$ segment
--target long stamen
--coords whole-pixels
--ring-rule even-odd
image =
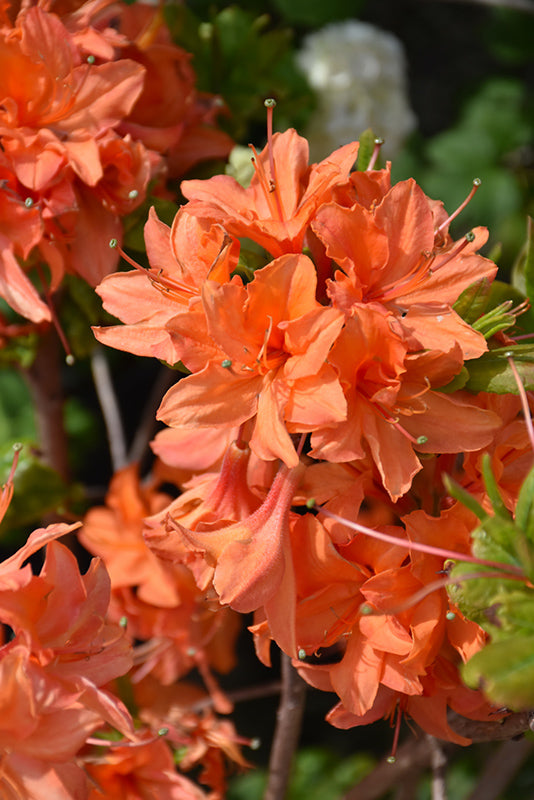
[[[267,354],[267,346],[272,330],[273,324],[273,320],[271,315],[267,315],[269,322],[267,327],[265,330],[264,340],[261,348],[259,352],[256,361],[258,362],[263,361],[264,368],[268,369]]]
[[[48,307],[50,312],[53,324],[64,350],[66,354],[65,360],[68,366],[72,366],[75,362],[75,358],[73,354],[54,307],[52,295],[46,281],[40,264],[38,263],[36,267],[43,289]]]
[[[433,273],[439,269],[440,269],[456,257],[464,250],[466,246],[474,241],[475,236],[472,232],[468,232],[458,246],[453,250],[445,257],[443,261],[433,267]]]
[[[399,702],[396,708],[396,718],[394,736],[390,755],[387,759],[387,763],[394,763],[396,760],[396,755],[398,744],[399,739],[400,729],[402,718],[402,710]]]
[[[176,280],[166,277],[161,271],[155,275],[151,269],[146,269],[128,255],[121,247],[116,239],[110,239],[109,246],[114,249],[117,249],[120,255],[124,260],[149,279],[156,289],[167,292],[182,292],[190,295],[195,292],[191,287]]]
[[[271,179],[269,183],[269,191],[274,194],[278,214],[280,221],[284,220],[284,216],[279,195],[277,188],[277,179],[274,159],[273,146],[273,111],[276,106],[276,102],[273,98],[269,98],[264,101],[267,112],[267,144]]]
[[[364,602],[360,607],[360,611],[368,616],[390,615],[394,616],[411,608],[432,593],[448,586],[452,586],[457,585],[465,580],[470,580],[482,578],[504,578],[502,570],[490,572],[481,572],[467,573],[460,576],[453,577],[449,576],[434,581],[424,586],[419,590],[415,592],[405,601],[397,605],[383,609],[377,609],[373,608]],[[512,580],[524,582],[524,576],[513,573],[506,573],[506,580]]]
[[[366,169],[368,172],[373,170],[377,161],[381,148],[384,143],[384,139],[380,137],[376,137],[374,141],[374,148],[368,165]]]
[[[478,178],[474,178],[471,191],[465,199],[451,215],[437,228],[435,232],[436,234],[440,233],[444,229],[459,215],[472,199],[477,191],[481,184],[481,180]]]
[[[512,565],[478,558],[469,554],[449,550],[420,542],[416,542],[394,536],[359,524],[338,515],[322,507],[314,505],[315,509],[320,513],[342,524],[347,528],[387,543],[402,547],[406,549],[438,556],[445,559],[451,559],[464,562],[474,563],[479,565],[492,567],[502,571],[523,576],[521,568]]]
[[[510,352],[505,355],[507,355],[507,359],[514,376],[518,388],[518,392],[520,397],[525,421],[532,449],[534,450],[534,428],[527,396],[524,386],[513,359],[513,352]]]
[[[404,275],[402,280],[397,280],[389,284],[380,287],[378,291],[365,296],[367,301],[378,299],[382,302],[386,302],[414,290],[421,281],[425,279],[429,272],[429,267],[432,262],[433,257],[427,253],[423,253],[420,258],[411,270]]]
[[[8,508],[12,498],[14,490],[14,478],[23,444],[17,443],[13,445],[14,454],[11,468],[7,480],[3,485],[0,497],[0,522],[2,521]]]

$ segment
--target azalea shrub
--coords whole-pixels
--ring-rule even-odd
[[[416,763],[433,766],[456,746],[515,737],[529,731],[533,714],[534,430],[532,423],[534,240],[531,224],[510,285],[498,279],[483,224],[457,232],[481,181],[476,177],[455,209],[430,196],[414,178],[396,179],[371,130],[313,163],[308,142],[294,127],[274,131],[275,100],[265,99],[266,145],[249,147],[249,182],[216,168],[234,145],[223,129],[224,98],[198,88],[191,56],[175,42],[161,7],[106,2],[1,5],[0,237],[1,363],[17,364],[36,412],[36,436],[2,452],[5,475],[0,507],[6,537],[0,572],[0,792],[7,800],[220,799],[232,796],[230,775],[248,770],[259,742],[233,722],[234,707],[263,694],[281,695],[266,785],[249,789],[271,800],[286,796],[307,687],[332,699],[324,725],[345,731],[386,719],[387,764],[359,758],[330,792],[369,785],[390,768],[390,786]],[[64,421],[64,393],[74,380],[85,386],[90,372],[100,403],[113,474],[106,486],[85,486],[69,441],[80,442],[75,415]],[[232,687],[229,676],[240,671],[244,639],[268,672],[281,660],[281,682]],[[110,366],[127,357],[138,368],[121,410]],[[122,428],[129,400],[147,401],[130,448]],[[190,173],[202,163],[209,176]],[[229,24],[222,11],[215,28]]]

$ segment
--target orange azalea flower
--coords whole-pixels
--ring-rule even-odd
[[[326,252],[344,272],[337,271],[329,286],[329,293],[334,303],[349,313],[353,303],[379,302],[401,317],[414,305],[429,304],[438,317],[441,308],[448,308],[469,285],[484,277],[494,278],[497,265],[475,253],[487,239],[487,231],[478,228],[469,239],[454,243],[439,230],[435,206],[412,179],[396,184],[372,210],[356,204],[350,209],[333,204],[326,205],[318,210],[312,223],[313,230],[326,247]],[[482,338],[471,330],[471,340],[479,339],[479,354],[485,350]],[[458,324],[464,335],[468,335],[467,327],[458,319]],[[458,340],[462,343],[462,335],[459,331]]]
[[[196,655],[201,652],[207,654],[207,661],[225,672],[233,666],[234,644],[240,625],[235,615],[225,609],[219,609],[215,603],[208,603],[197,587],[190,571],[184,566],[160,560],[149,550],[143,538],[144,517],[154,514],[158,519],[161,508],[167,516],[170,497],[140,484],[136,466],[132,465],[116,473],[111,483],[105,506],[91,509],[86,516],[83,529],[79,535],[80,541],[89,551],[102,557],[110,575],[112,590],[109,617],[117,621],[126,618],[128,638],[140,642],[134,651],[136,670],[132,677],[137,680],[150,671],[165,684],[175,681],[197,665]]]
[[[173,365],[181,360],[191,369],[200,369],[212,355],[218,355],[218,348],[209,341],[200,299],[202,286],[206,279],[221,283],[227,282],[238,261],[238,247],[218,225],[214,226],[192,216],[183,208],[177,213],[171,229],[159,220],[153,208],[144,229],[147,253],[151,266],[149,270],[137,270],[110,275],[100,285],[97,290],[103,300],[104,308],[125,322],[124,326],[93,328],[96,338],[103,343],[139,355],[157,357]],[[180,336],[175,333],[179,321],[186,332]]]
[[[61,800],[85,796],[86,776],[75,759],[78,751],[92,732],[107,723],[133,739],[133,725],[130,715],[120,701],[100,687],[112,679],[127,672],[131,665],[131,652],[120,628],[105,621],[109,598],[109,580],[102,564],[94,560],[85,576],[81,576],[74,556],[62,545],[52,540],[78,527],[58,524],[34,531],[20,550],[0,565],[0,621],[11,628],[14,637],[0,648],[0,748],[1,752],[0,785],[3,798],[35,797],[37,790]],[[27,558],[47,542],[48,548],[44,565],[39,575],[33,575],[29,565],[23,566]]]
[[[234,143],[228,135],[215,127],[216,118],[224,106],[221,98],[205,93],[198,93],[195,87],[196,77],[191,65],[191,56],[173,43],[160,9],[143,2],[120,8],[119,30],[128,40],[128,45],[121,50],[122,58],[133,59],[146,69],[146,77],[143,92],[120,127],[121,132],[128,133],[151,149],[164,154],[169,176],[180,177],[199,162],[209,159],[226,159]],[[107,13],[116,19],[116,6]]]
[[[178,588],[171,570],[167,569],[147,548],[142,536],[143,519],[167,506],[172,498],[149,487],[143,487],[139,481],[137,465],[131,465],[116,473],[112,479],[106,501],[106,507],[97,507],[90,509],[85,518],[82,530],[78,535],[81,542],[88,551],[103,558],[113,587],[136,586],[139,598],[145,602],[163,606],[175,606],[179,600]]]
[[[246,768],[250,766],[241,753],[241,745],[251,745],[251,741],[238,735],[231,721],[219,718],[212,712],[210,698],[201,692],[197,686],[183,682],[162,688],[148,678],[135,686],[135,700],[140,710],[140,718],[154,730],[167,728],[167,740],[180,749],[179,769],[185,771],[200,767],[199,782],[211,787],[210,800],[222,800],[226,796],[228,767]]]
[[[336,691],[342,702],[332,714],[331,722],[342,727],[369,723],[399,708],[432,734],[458,741],[446,723],[446,706],[458,704],[463,690],[470,700],[463,713],[485,719],[491,710],[479,693],[462,689],[456,664],[477,652],[485,643],[485,634],[477,625],[458,614],[446,615],[449,599],[443,586],[433,586],[442,567],[443,557],[406,549],[402,544],[404,534],[411,541],[439,547],[442,542],[457,552],[468,552],[472,514],[458,505],[434,519],[419,510],[405,517],[406,535],[401,531],[398,545],[391,545],[360,534],[347,544],[315,551],[310,563],[297,572],[297,591],[300,598],[296,615],[297,635],[306,656],[318,654],[318,664],[297,662],[296,666],[307,681],[321,690]],[[302,527],[303,541],[310,542],[310,524],[319,532],[319,520],[311,518],[304,533],[305,517],[295,527]],[[337,663],[321,663],[322,650],[327,654],[334,644]],[[293,544],[301,554],[302,548],[295,537]],[[340,576],[337,601],[335,575]],[[323,578],[317,585],[314,576]]]
[[[327,354],[343,323],[343,315],[334,309],[323,308],[315,300],[316,273],[312,262],[304,255],[287,255],[277,259],[255,273],[253,281],[243,288],[236,283],[220,285],[207,280],[203,290],[203,303],[209,335],[219,348],[220,356],[201,371],[185,378],[166,393],[157,416],[168,424],[212,426],[237,426],[255,417],[255,422],[250,444],[256,455],[265,460],[280,458],[291,468],[299,462],[288,431],[307,431],[321,424],[328,425],[345,418],[345,400],[333,368],[326,363]]]
[[[265,500],[247,516],[238,511],[238,521],[233,523],[225,515],[212,516],[209,497],[207,504],[207,522],[202,521],[200,506],[190,517],[191,522],[196,516],[194,527],[186,527],[186,517],[177,517],[175,506],[165,531],[147,531],[145,535],[148,543],[159,554],[188,564],[193,571],[199,585],[205,590],[212,584],[221,603],[245,613],[264,606],[267,616],[271,619],[283,638],[282,647],[292,654],[296,653],[294,625],[287,622],[295,602],[293,557],[291,552],[289,507],[303,471],[302,465],[290,471],[281,467]],[[222,488],[226,482],[220,481],[218,485]],[[194,559],[201,562],[195,566]]]
[[[402,695],[381,685],[372,708],[364,714],[359,715],[347,710],[341,702],[333,708],[327,716],[327,721],[334,726],[343,729],[369,724],[383,717],[394,719],[396,714],[408,717],[418,724],[425,732],[440,739],[465,746],[471,744],[471,740],[455,732],[446,719],[449,707],[461,715],[475,720],[496,721],[495,710],[489,705],[480,692],[466,688],[462,683],[457,670],[452,664],[443,658],[439,658],[429,671],[429,676],[422,680],[424,694],[412,696]]]
[[[184,776],[177,772],[174,765],[173,753],[166,742],[159,739],[146,744],[130,747],[115,747],[99,758],[85,760],[85,769],[95,785],[90,791],[87,800],[110,800],[110,798],[121,798],[121,800],[145,800],[152,798],[159,800],[206,800],[206,795],[194,784]]]
[[[432,391],[433,384],[439,387],[454,377],[461,367],[462,359],[458,352],[448,357],[446,352],[411,354],[395,319],[380,304],[360,304],[354,306],[354,316],[349,317],[327,359],[336,368],[345,391],[348,409],[346,419],[324,428],[318,426],[312,437],[312,457],[335,461],[349,461],[364,458],[369,452],[378,468],[384,485],[394,501],[403,495],[410,487],[413,476],[422,467],[415,451],[432,452],[458,452],[476,450],[489,442],[499,423],[498,416],[479,408],[457,395],[452,396]],[[452,413],[458,426],[452,433],[448,421]]]
[[[329,201],[333,187],[346,181],[357,156],[358,143],[349,144],[337,150],[320,164],[308,165],[308,142],[290,129],[282,133],[275,133],[271,141],[259,155],[254,152],[255,173],[249,188],[243,188],[233,177],[218,175],[206,181],[184,181],[181,186],[182,193],[190,200],[188,209],[199,216],[221,224],[232,236],[249,238],[261,245],[274,257],[289,253],[301,253],[309,223],[320,205]]]

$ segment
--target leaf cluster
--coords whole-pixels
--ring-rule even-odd
[[[474,568],[472,563],[460,562],[455,564],[450,574],[452,583],[449,589],[451,598],[464,614],[478,623],[490,636],[490,642],[469,660],[463,670],[463,677],[468,685],[482,688],[491,701],[514,710],[525,710],[534,705],[534,466],[530,471],[521,487],[514,516],[507,510],[501,497],[486,454],[483,461],[483,472],[487,490],[492,506],[492,514],[486,514],[476,501],[457,486],[450,485],[450,492],[474,511],[481,521],[472,533],[472,552],[478,559],[499,563],[502,569],[486,565]]]

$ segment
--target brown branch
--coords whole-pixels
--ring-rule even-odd
[[[454,712],[449,712],[448,721],[451,728],[456,732],[474,742],[495,741],[500,741],[513,738],[533,729],[532,725],[534,721],[534,711],[513,713],[508,716],[494,722],[487,722],[467,719]]]
[[[38,348],[33,364],[27,369],[22,371],[31,393],[40,445],[44,461],[57,472],[66,482],[69,478],[69,472],[67,439],[64,422],[64,399],[62,383],[59,342],[55,330],[51,329],[40,335]]]
[[[268,781],[263,800],[282,800],[286,795],[294,754],[298,744],[305,701],[306,685],[292,665],[290,658],[282,653],[281,659],[282,675],[282,691],[280,703],[277,714],[277,722],[270,757]]]

